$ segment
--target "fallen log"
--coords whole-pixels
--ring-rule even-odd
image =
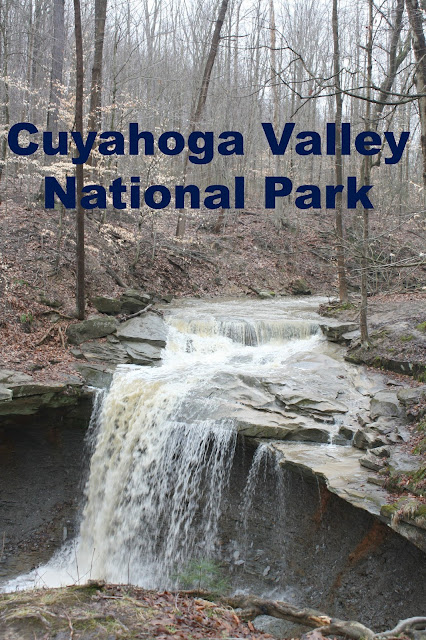
[[[242,609],[238,616],[245,620],[251,620],[260,615],[266,615],[290,621],[304,626],[308,626],[324,635],[344,636],[353,640],[390,640],[407,631],[420,630],[426,630],[426,617],[415,617],[401,620],[394,629],[377,633],[357,621],[348,621],[337,619],[317,610],[308,608],[300,608],[292,604],[281,601],[275,601],[262,598],[252,595],[241,595],[230,597],[223,597],[218,601],[235,609]],[[305,637],[309,638],[309,632]],[[202,597],[206,598],[205,592]]]

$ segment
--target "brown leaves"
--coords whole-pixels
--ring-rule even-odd
[[[270,638],[270,636],[256,631],[254,626],[250,621],[247,625],[241,621],[234,611],[220,606],[214,603],[198,598],[194,599],[183,594],[178,594],[167,592],[158,593],[145,591],[135,588],[132,596],[145,604],[152,611],[147,630],[161,640],[168,640],[172,638],[199,640],[206,638],[246,638],[250,640],[258,640]],[[114,586],[108,588],[113,590]]]

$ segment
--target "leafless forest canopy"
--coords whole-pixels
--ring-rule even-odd
[[[182,155],[170,158],[158,152],[153,156],[101,156],[94,152],[85,169],[85,181],[108,184],[116,177],[141,176],[141,185],[195,183],[201,187],[216,183],[232,186],[233,176],[245,176],[248,187],[247,207],[261,212],[278,232],[302,234],[315,228],[320,246],[324,229],[337,254],[335,268],[341,283],[348,260],[355,276],[365,275],[364,290],[375,269],[385,285],[396,276],[420,278],[424,257],[421,253],[425,203],[426,157],[426,72],[423,4],[415,0],[298,0],[231,0],[222,3],[203,0],[81,0],[1,0],[0,54],[2,69],[0,88],[2,142],[0,148],[2,200],[18,198],[28,206],[41,205],[43,177],[50,174],[62,181],[74,172],[71,155],[47,158],[41,151],[27,159],[11,155],[6,143],[7,131],[14,122],[31,121],[41,130],[77,130],[75,90],[77,81],[75,13],[77,4],[81,15],[84,70],[83,87],[83,129],[128,131],[128,123],[134,122],[157,135],[172,129],[187,136],[191,130],[240,131],[244,137],[244,156],[224,157],[216,154],[213,162],[200,166],[190,165]],[[410,139],[399,164],[386,165],[381,154],[364,158],[354,151],[349,156],[297,155],[293,145],[282,158],[270,154],[260,123],[271,122],[279,136],[285,122],[296,122],[296,131],[313,130],[325,135],[326,122],[350,122],[353,136],[362,131],[392,132],[410,131]],[[373,212],[345,210],[345,198],[335,211],[298,210],[290,198],[273,211],[262,211],[264,176],[287,175],[296,184],[335,184],[349,175],[358,177],[360,184],[373,184]],[[174,211],[162,213],[145,208],[130,214],[136,238],[145,224],[151,230]],[[187,224],[194,225],[202,213],[186,212]],[[220,214],[218,233],[230,212]],[[173,223],[168,225],[170,238],[176,234]],[[339,294],[345,298],[344,285]]]

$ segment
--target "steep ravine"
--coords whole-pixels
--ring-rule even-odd
[[[370,471],[358,463],[367,453],[349,445],[354,435],[361,442],[382,438],[381,447],[404,440],[403,413],[394,392],[387,390],[383,380],[343,361],[341,346],[327,344],[319,330],[319,319],[314,311],[317,301],[186,302],[167,312],[168,337],[161,367],[120,367],[98,421],[98,435],[91,464],[83,446],[84,431],[65,419],[61,425],[62,408],[43,422],[40,415],[14,421],[10,415],[2,432],[2,496],[0,533],[6,533],[0,568],[3,579],[27,572],[39,562],[45,563],[52,550],[76,535],[70,568],[61,579],[54,560],[14,585],[43,584],[42,574],[55,585],[74,572],[71,566],[78,558],[80,575],[90,570],[90,577],[132,582],[161,588],[169,586],[174,569],[196,555],[215,556],[227,564],[235,587],[316,606],[336,615],[386,627],[401,617],[418,614],[425,599],[424,529],[407,523],[397,526],[379,513],[387,492],[368,482]],[[149,314],[124,328],[129,345],[142,342],[150,323]],[[83,483],[87,477],[86,506],[81,511]],[[162,562],[146,556],[151,544]],[[163,332],[157,316],[153,316],[157,332]]]

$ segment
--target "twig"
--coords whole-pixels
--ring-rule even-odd
[[[130,315],[124,316],[123,317],[120,321],[121,322],[127,321],[129,319],[139,316],[143,314],[149,310],[153,307],[153,303],[150,303],[143,309],[135,313]]]
[[[50,310],[42,311],[40,315],[56,314],[62,318],[70,320],[75,320],[75,317],[64,314],[57,310],[51,309]]]
[[[62,348],[66,348],[64,337],[62,330],[60,326],[58,326],[58,331],[61,342]]]
[[[125,288],[127,286],[118,274],[108,265],[106,267],[106,273],[111,276],[120,287]]]
[[[53,325],[48,330],[43,336],[40,341],[35,344],[36,347],[39,346],[44,343],[47,338],[48,338],[50,334],[56,327],[57,326]]]

